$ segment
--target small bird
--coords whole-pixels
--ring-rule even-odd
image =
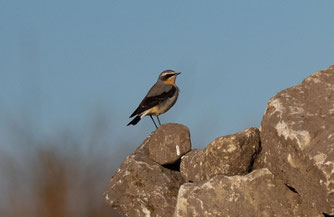
[[[172,70],[165,70],[160,74],[157,82],[153,85],[139,105],[137,109],[133,112],[129,118],[136,116],[132,121],[127,124],[127,126],[132,125],[136,125],[144,116],[149,115],[151,118],[156,128],[158,128],[152,116],[152,114],[156,116],[160,126],[161,124],[159,119],[159,115],[164,113],[168,111],[175,103],[178,97],[179,92],[179,88],[175,84],[176,77],[180,74],[180,72],[176,72]]]

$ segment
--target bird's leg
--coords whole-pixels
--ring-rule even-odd
[[[155,117],[157,117],[159,124],[160,126],[161,124],[161,123],[158,115]]]
[[[156,128],[157,130],[158,128],[151,114],[150,116]]]

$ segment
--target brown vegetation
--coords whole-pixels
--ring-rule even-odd
[[[11,138],[9,144],[0,144],[0,216],[9,217],[102,217],[120,216],[104,203],[103,193],[106,189],[111,176],[118,165],[112,165],[116,160],[112,161],[112,154],[108,140],[106,137],[107,127],[103,121],[99,120],[92,125],[94,126],[86,131],[90,132],[88,136],[83,133],[77,136],[69,131],[43,139],[35,137],[33,132],[29,132],[31,128],[18,125],[11,127],[9,134]]]

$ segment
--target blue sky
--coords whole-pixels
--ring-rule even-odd
[[[113,140],[132,141],[128,146],[133,150],[155,127],[148,117],[135,126],[125,127],[129,121],[128,117],[138,105],[151,86],[155,83],[160,72],[166,69],[171,69],[182,72],[176,82],[181,91],[178,102],[168,113],[161,116],[162,122],[175,122],[187,125],[190,129],[194,148],[203,148],[216,137],[237,132],[251,126],[259,127],[268,99],[281,90],[296,84],[312,73],[334,64],[334,1],[329,0],[315,1],[302,0],[290,1],[152,1],[63,1],[6,1],[0,0],[0,118],[4,120],[11,119],[27,120],[33,123],[35,134],[39,135],[50,134],[62,128],[79,129],[87,128],[87,122],[100,114],[107,119],[112,127]],[[115,149],[121,148],[114,142]]]

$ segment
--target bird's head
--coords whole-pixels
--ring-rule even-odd
[[[176,72],[172,70],[166,70],[162,72],[159,76],[158,80],[162,81],[166,84],[174,84],[175,82],[175,78],[176,80],[177,75],[181,74],[181,72]]]

